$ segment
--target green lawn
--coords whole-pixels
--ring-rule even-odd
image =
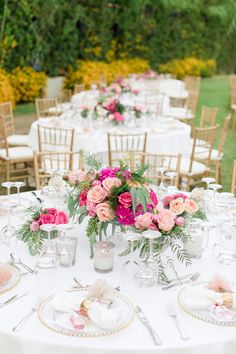
[[[199,100],[197,113],[196,118],[195,125],[198,126],[202,104],[210,107],[216,107],[219,109],[217,117],[217,123],[219,123],[222,129],[224,119],[229,112],[229,80],[228,76],[215,76],[217,77],[202,79],[201,85],[200,96]],[[234,131],[230,128],[227,138],[224,150],[224,157],[222,167],[222,182],[225,191],[229,191],[231,186],[232,168],[232,164],[234,159],[236,159],[236,128]],[[17,106],[13,114],[17,117],[17,121],[19,129],[23,128],[27,130],[30,125],[31,121],[35,119],[35,106],[33,102],[28,104],[22,104]],[[25,131],[22,133],[27,133]]]
[[[195,124],[197,127],[199,120],[202,104],[211,107],[216,107],[219,109],[217,117],[217,122],[222,129],[224,119],[229,112],[229,80],[228,76],[218,76],[216,77],[203,79],[201,83],[200,97],[199,100],[198,107]],[[231,187],[232,167],[233,160],[236,159],[236,130],[233,131],[230,127],[227,137],[224,149],[224,156],[222,166],[222,182],[225,191],[229,191]]]

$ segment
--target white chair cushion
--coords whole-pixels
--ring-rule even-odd
[[[192,169],[191,173],[189,173],[189,169],[191,160],[187,158],[182,158],[181,161],[180,170],[180,174],[185,175],[190,175],[188,176],[194,175],[203,174],[207,169],[205,165],[199,162],[194,161],[192,165]]]
[[[33,159],[33,151],[31,148],[27,147],[13,147],[8,149],[8,158],[6,155],[6,150],[4,149],[0,149],[0,158],[7,160],[26,160]]]
[[[12,135],[7,137],[7,141],[8,145],[13,146],[28,146],[29,140],[29,136],[27,135]]]
[[[203,160],[208,158],[208,149],[203,147],[196,147],[195,150],[195,158],[201,160]],[[219,154],[219,151],[216,149],[212,149],[211,155],[211,159],[212,161],[221,160],[223,157],[223,153]],[[191,139],[191,149],[189,151],[190,155],[192,151],[193,139]]]
[[[170,107],[169,110],[168,116],[173,117],[179,119],[192,119],[194,118],[193,114],[186,109],[187,108],[179,107]]]

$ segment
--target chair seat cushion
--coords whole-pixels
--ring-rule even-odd
[[[190,174],[189,172],[190,164],[191,160],[187,158],[183,158],[181,159],[180,170],[180,174],[183,175],[187,175],[191,176],[192,175],[196,175],[205,173],[207,169],[206,165],[203,164],[199,162],[195,161],[194,161],[192,165],[192,170]]]
[[[7,141],[8,145],[15,146],[28,146],[29,138],[29,136],[27,135],[11,135],[7,137]]]
[[[181,107],[170,107],[168,115],[169,116],[179,119],[193,119],[194,117],[192,113],[185,108]]]
[[[13,148],[8,148],[8,157],[6,154],[6,149],[0,149],[0,158],[7,160],[28,160],[32,159],[33,161],[33,151],[31,148],[27,147],[11,147]]]

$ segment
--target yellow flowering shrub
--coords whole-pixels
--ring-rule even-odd
[[[169,73],[174,76],[175,76],[179,79],[181,79],[185,77],[186,76],[195,76],[208,77],[214,75],[216,71],[216,62],[213,60],[208,60],[198,59],[194,57],[189,57],[182,59],[178,60],[178,59],[170,61],[165,64],[161,64],[159,67],[159,72],[164,73]]]
[[[12,71],[10,75],[11,81],[14,91],[16,102],[29,102],[34,101],[35,98],[39,97],[41,93],[43,88],[46,84],[47,77],[44,72],[36,72],[33,68],[29,67],[17,67]]]
[[[14,103],[15,101],[13,88],[10,81],[9,75],[2,69],[0,69],[0,103],[5,103],[3,102],[11,101],[14,107]]]
[[[75,84],[80,83],[84,83],[86,87],[89,87],[91,83],[95,81],[99,81],[101,76],[105,76],[108,84],[112,82],[116,77],[120,76],[125,77],[133,73],[140,73],[144,72],[149,69],[149,63],[145,60],[137,58],[132,59],[116,60],[109,63],[99,61],[78,61],[77,71],[70,68],[67,74],[64,85],[68,88],[73,88]]]

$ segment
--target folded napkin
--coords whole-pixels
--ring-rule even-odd
[[[204,310],[209,309],[209,307],[216,304],[219,305],[224,305],[225,299],[225,295],[228,293],[222,293],[216,292],[212,290],[201,287],[186,286],[183,290],[181,298],[181,301],[182,305],[186,307],[191,309]],[[232,308],[236,310],[236,294],[233,293],[229,295],[232,297]]]
[[[70,311],[62,314],[53,315],[53,321],[55,325],[61,328],[66,329],[70,331],[80,331],[84,329],[85,327],[85,322],[81,315],[78,313],[74,311]]]
[[[56,293],[51,301],[51,305],[53,309],[60,312],[67,313],[71,311],[71,309],[79,311],[80,307],[80,300],[79,298],[78,303],[75,303],[73,298],[73,302],[72,299],[71,294],[65,291],[60,292]]]
[[[93,302],[90,306],[88,310],[88,316],[89,318],[97,327],[105,329],[113,329],[123,324],[128,312],[121,306],[113,308],[108,308],[102,304],[101,304],[97,302]]]

